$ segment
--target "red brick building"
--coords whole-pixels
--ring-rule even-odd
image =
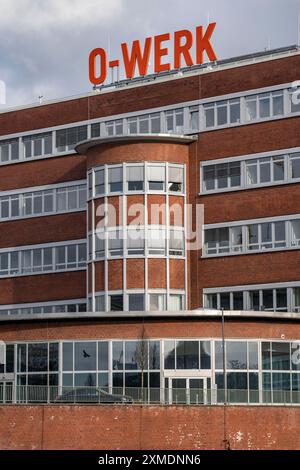
[[[300,75],[300,55],[298,47],[291,47],[105,86],[85,95],[3,111],[0,115],[0,337],[5,344],[1,372],[1,400],[8,402],[33,401],[29,387],[72,387],[92,385],[123,393],[146,386],[150,401],[197,404],[230,402],[248,404],[300,404],[299,325],[300,299],[300,139],[298,131],[300,111],[295,83]],[[137,359],[140,343],[147,344],[147,365]],[[189,236],[192,229],[203,238],[203,246],[192,244]],[[225,311],[225,339],[221,327],[221,308]],[[41,401],[52,401],[49,392]],[[223,357],[223,339],[227,346]]]

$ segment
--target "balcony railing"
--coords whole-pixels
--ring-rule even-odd
[[[115,387],[109,389],[94,387],[70,387],[48,386],[16,386],[8,384],[0,386],[0,405],[7,404],[55,404],[60,405],[64,404],[117,405],[130,405],[134,404],[141,405],[220,405],[224,404],[226,395],[226,403],[230,405],[300,405],[300,391],[280,390],[249,390],[227,389],[226,394],[224,389],[196,389],[172,388],[168,389],[154,388],[121,388]]]

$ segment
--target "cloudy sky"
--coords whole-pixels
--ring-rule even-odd
[[[103,47],[110,50],[111,60],[120,57],[120,43],[181,29],[193,29],[198,25],[206,25],[208,20],[218,22],[212,41],[219,59],[263,50],[270,44],[272,48],[296,44],[298,40],[298,20],[300,13],[300,0],[0,0],[0,79],[6,82],[7,106],[18,105],[36,102],[41,94],[47,100],[86,92],[92,90],[88,78],[88,57],[90,50],[96,47]]]

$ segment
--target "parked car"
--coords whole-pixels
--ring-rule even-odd
[[[117,394],[111,394],[100,388],[94,387],[82,387],[69,389],[56,397],[55,402],[64,403],[88,403],[119,404],[132,404],[134,400],[130,397],[125,395]]]

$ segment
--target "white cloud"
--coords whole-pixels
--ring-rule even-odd
[[[66,25],[66,27],[77,27],[100,25],[114,17],[122,5],[122,0],[39,0],[0,0],[0,28],[13,29],[18,32],[27,31],[38,31],[42,32],[46,29],[57,29]]]

